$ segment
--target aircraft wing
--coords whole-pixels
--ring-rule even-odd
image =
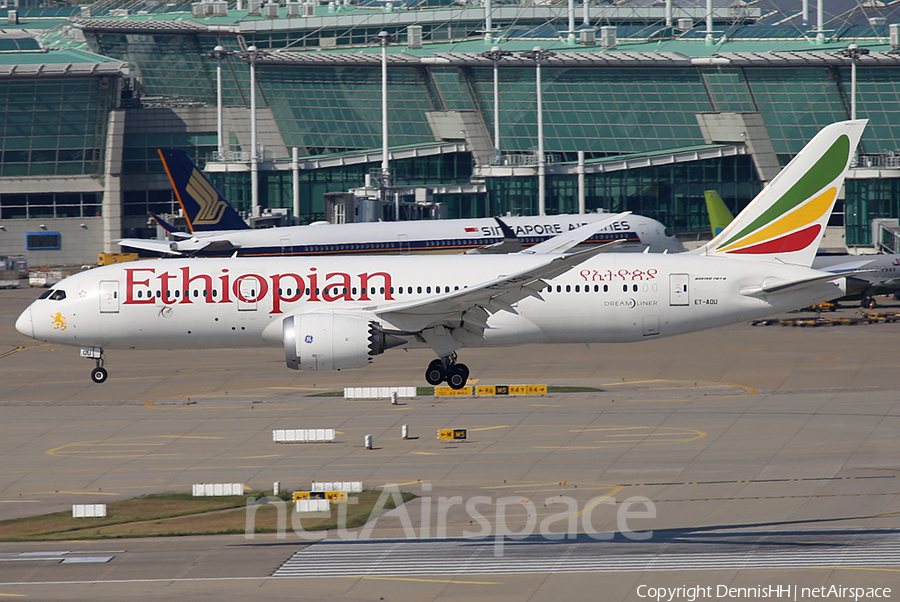
[[[440,356],[446,355],[465,345],[477,345],[482,338],[490,315],[499,311],[517,312],[513,304],[529,296],[544,300],[538,292],[547,285],[545,280],[561,275],[620,241],[615,241],[610,244],[576,253],[548,258],[527,269],[466,288],[399,305],[395,304],[370,310],[395,330],[396,334],[413,335],[430,344]]]
[[[555,254],[564,253],[600,231],[605,227],[632,213],[629,211],[617,214],[611,214],[608,218],[589,223],[535,245],[521,252],[523,254]],[[609,250],[610,247],[604,245],[604,250]],[[616,245],[625,241],[616,241]]]

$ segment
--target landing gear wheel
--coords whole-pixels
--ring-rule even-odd
[[[426,370],[425,378],[428,383],[435,386],[440,384],[446,379],[446,374],[444,370],[443,363],[440,359],[436,359],[431,362]]]
[[[864,297],[861,302],[861,307],[868,309],[874,309],[877,305],[876,300],[872,297]]]
[[[98,384],[102,383],[106,381],[108,377],[108,373],[106,369],[101,367],[96,367],[91,373],[91,378],[93,382]]]
[[[462,389],[467,383],[469,372],[468,368],[463,364],[454,364],[449,370],[447,377],[447,382],[450,387],[454,389]]]

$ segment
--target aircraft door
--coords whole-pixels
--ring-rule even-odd
[[[689,274],[670,274],[670,306],[685,306],[689,305]]]
[[[119,285],[118,281],[100,281],[100,313],[119,313],[119,299],[118,295],[119,289]]]
[[[239,281],[239,293],[237,303],[239,311],[256,311],[257,307],[257,299],[259,295],[260,282],[255,278],[245,278]]]
[[[408,254],[410,251],[410,246],[409,239],[407,234],[398,234],[398,246],[400,254]]]
[[[280,237],[281,252],[282,256],[289,256],[293,255],[293,248],[291,240],[289,237]]]
[[[645,316],[643,319],[643,336],[651,336],[659,334],[659,316]]]

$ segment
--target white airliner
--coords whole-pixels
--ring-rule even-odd
[[[17,331],[43,341],[80,346],[82,356],[97,360],[91,376],[96,383],[105,381],[104,351],[111,349],[168,349],[282,346],[290,369],[325,370],[361,367],[389,348],[431,347],[438,357],[426,369],[426,381],[459,388],[465,385],[470,370],[457,360],[457,351],[467,347],[551,343],[631,342],[685,333],[766,316],[844,295],[855,283],[850,276],[811,270],[810,266],[866,121],[834,123],[821,131],[731,224],[702,249],[684,254],[601,254],[602,247],[571,253],[566,251],[607,224],[604,220],[558,236],[521,253],[502,255],[380,256],[280,258],[165,259],[95,268],[63,280],[25,310],[16,322]],[[614,214],[606,219],[611,223],[622,218]]]
[[[160,149],[159,154],[183,211],[190,233],[178,232],[158,217],[153,216],[174,240],[124,239],[117,241],[121,246],[175,256],[216,257],[240,256],[249,257],[410,253],[505,253],[516,252],[585,224],[607,219],[609,214],[562,215],[539,217],[505,217],[497,221],[489,218],[360,223],[333,225],[327,223],[264,229],[251,229],[186,154],[178,149]],[[629,245],[619,250],[662,252],[683,252],[685,247],[659,222],[643,216],[630,215],[611,222],[583,242],[583,246],[602,245],[612,240],[624,239]]]

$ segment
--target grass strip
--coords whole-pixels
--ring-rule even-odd
[[[270,504],[248,507],[248,498],[262,497],[262,491],[249,496],[193,497],[189,494],[172,493],[154,494],[108,504],[106,518],[72,518],[71,511],[0,521],[0,541],[46,541],[80,539],[95,539],[227,534],[245,533],[249,513],[253,513],[251,524],[255,533],[277,532],[281,523],[289,532],[294,526],[309,531],[338,528],[338,504],[332,504],[329,516],[304,517],[301,513],[293,512],[293,505],[289,500],[282,505]],[[376,508],[381,492],[375,491],[364,491],[349,497],[356,498],[357,504],[347,504],[346,528],[357,527],[395,507],[392,497],[388,497],[383,507]],[[404,503],[415,497],[412,493],[400,492]]]

